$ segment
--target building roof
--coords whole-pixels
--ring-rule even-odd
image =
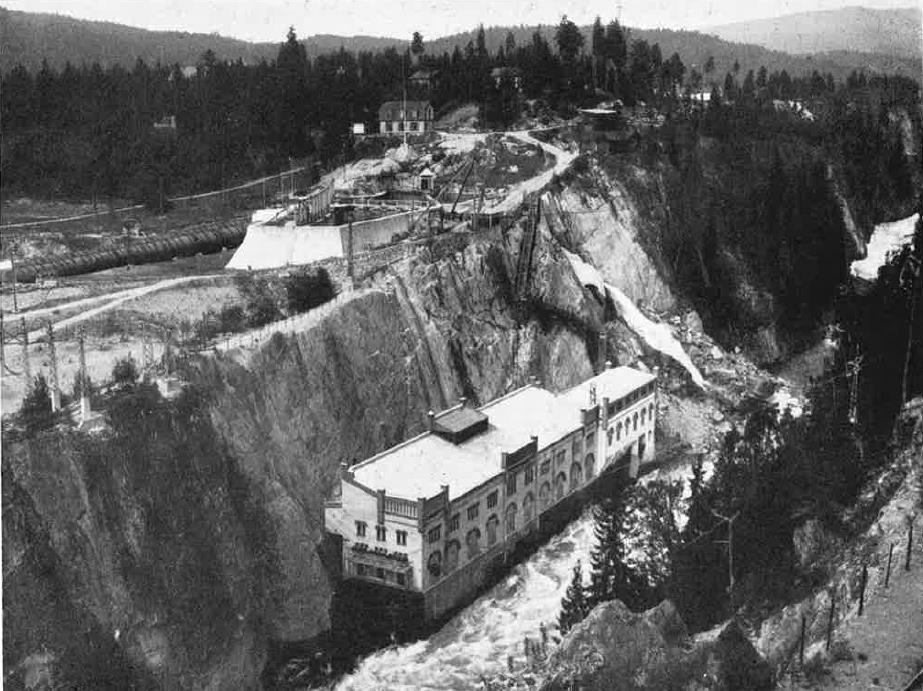
[[[517,67],[505,66],[493,68],[490,73],[492,78],[496,78],[506,76],[522,76],[522,70]]]
[[[430,102],[425,100],[409,100],[405,102],[408,114],[407,119],[427,119],[432,116],[432,111]],[[401,114],[405,104],[403,101],[388,101],[381,104],[379,111],[379,120],[398,120],[404,118]],[[415,113],[418,115],[411,117]]]
[[[503,470],[502,453],[515,451],[530,443],[532,436],[538,437],[538,449],[544,448],[583,426],[580,408],[590,408],[590,389],[595,386],[597,404],[605,397],[615,400],[654,380],[654,375],[627,367],[617,367],[604,372],[558,395],[536,385],[523,387],[477,409],[489,419],[485,431],[457,444],[429,431],[353,466],[355,480],[374,491],[383,489],[390,495],[412,500],[432,497],[439,493],[443,485],[448,485],[450,500],[469,492]],[[436,417],[438,424],[451,419],[451,424],[465,425],[474,421],[463,407]]]

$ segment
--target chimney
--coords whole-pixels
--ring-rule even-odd
[[[385,521],[385,506],[386,490],[380,489],[376,491],[377,498],[377,523],[380,525],[384,525]]]
[[[345,461],[340,461],[340,479],[353,479],[354,474],[350,467],[349,463]]]
[[[458,399],[461,407],[465,407],[467,404],[467,397],[463,396]]]
[[[435,421],[435,413],[433,410],[429,410],[427,414],[427,421],[428,429],[431,433],[434,429]]]
[[[605,365],[605,367],[607,370],[612,369],[613,365],[612,361],[610,360],[606,360]]]

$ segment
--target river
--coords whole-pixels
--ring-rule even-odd
[[[450,620],[443,628],[428,639],[379,651],[363,659],[355,671],[340,680],[337,690],[410,689],[468,690],[479,687],[482,678],[507,670],[508,656],[512,656],[518,669],[524,664],[524,640],[527,636],[534,641],[540,640],[540,627],[543,623],[554,636],[561,600],[569,584],[575,564],[579,558],[586,564],[594,542],[592,517],[589,509],[527,560],[513,568],[503,580]]]

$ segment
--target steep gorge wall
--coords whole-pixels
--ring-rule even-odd
[[[22,442],[4,436],[4,660],[14,682],[25,683],[29,671],[50,675],[56,684],[191,688],[244,688],[257,685],[269,642],[307,639],[326,629],[331,589],[321,551],[323,503],[342,459],[361,458],[421,431],[427,409],[449,406],[461,394],[485,402],[535,375],[554,388],[572,385],[592,373],[590,335],[601,327],[602,309],[584,291],[546,232],[539,237],[532,301],[519,302],[511,287],[510,268],[514,259],[499,236],[472,242],[458,252],[425,250],[303,331],[277,335],[253,349],[196,358],[186,372],[192,392],[169,404],[144,387],[109,404],[112,429],[100,438],[56,429]]]

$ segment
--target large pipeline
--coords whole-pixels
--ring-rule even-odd
[[[123,246],[102,250],[81,252],[59,257],[19,262],[15,264],[16,280],[23,283],[32,283],[39,277],[69,276],[134,264],[154,263],[202,253],[207,254],[238,246],[245,236],[248,218],[242,217],[227,221],[202,224],[193,229],[166,236],[133,241]],[[10,277],[10,271],[5,271],[4,280]]]

